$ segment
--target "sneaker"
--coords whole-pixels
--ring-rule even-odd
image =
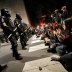
[[[54,56],[51,56],[51,61],[59,61],[60,57],[61,56],[56,55],[52,55]]]

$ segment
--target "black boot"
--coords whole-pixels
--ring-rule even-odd
[[[13,54],[13,58],[14,56],[16,60],[22,60],[23,59],[17,51],[15,52],[14,50]]]
[[[24,45],[22,48],[22,50],[26,50],[27,48],[26,49]]]
[[[28,48],[25,48],[26,44],[23,40],[22,46],[22,50],[26,50]]]
[[[0,65],[0,72],[1,72],[8,67],[6,66],[8,65]]]
[[[13,52],[13,57],[15,57],[15,54]],[[21,55],[19,52],[18,55]]]
[[[13,51],[13,57],[15,57],[15,53]],[[21,55],[19,52],[18,55]],[[12,51],[12,48],[11,49]]]
[[[22,50],[27,50],[27,48],[22,48]]]
[[[16,60],[22,60],[23,59],[18,52],[14,52],[13,55],[14,56]]]
[[[23,58],[19,55],[14,57],[16,58],[14,59],[18,60],[22,60]]]
[[[16,47],[12,48],[13,54],[13,58],[14,56],[16,60],[21,60],[22,58],[18,52]]]

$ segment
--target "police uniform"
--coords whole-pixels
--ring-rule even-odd
[[[21,21],[22,19],[20,15],[18,14],[16,14],[16,17],[14,21],[14,24],[17,28],[17,32],[19,33],[21,45],[22,45],[22,49],[25,50],[26,48],[25,49],[26,44],[26,40],[25,35],[26,35],[24,31],[24,28]]]
[[[8,26],[7,25],[4,20],[3,16],[6,16],[4,15],[8,16],[10,14],[6,15],[7,14],[3,15],[2,13],[3,11],[2,10],[4,10],[5,13],[5,10],[3,8],[1,11],[1,15],[2,15],[0,18],[0,22],[1,28],[2,28],[4,33],[7,37],[11,43],[12,47],[13,57],[15,57],[15,59],[20,60],[23,58],[19,55],[17,48],[17,42],[15,37],[14,34],[13,30]]]

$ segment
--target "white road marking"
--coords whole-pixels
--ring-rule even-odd
[[[41,37],[41,36],[37,38],[35,34],[33,37],[32,35],[32,40],[36,40],[37,39],[38,40],[39,39],[40,41]]]
[[[35,40],[30,43],[32,44],[42,42],[44,42],[44,40]]]
[[[33,37],[32,35],[32,40],[36,39],[36,35],[34,35]]]
[[[29,52],[31,52],[39,50],[48,48],[49,47],[44,45],[46,44],[42,44],[38,45],[29,47]]]

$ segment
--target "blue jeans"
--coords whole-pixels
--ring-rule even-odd
[[[65,54],[66,54],[66,45],[60,44],[62,45],[57,46],[56,48],[56,52],[61,56]]]

